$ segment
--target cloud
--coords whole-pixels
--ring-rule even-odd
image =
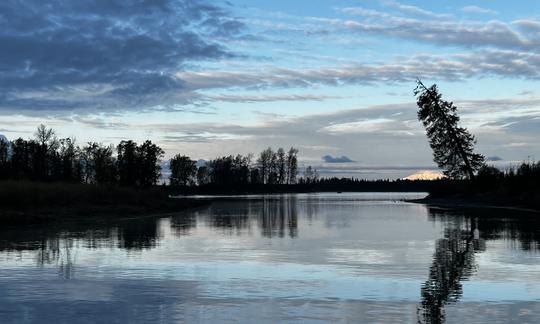
[[[534,90],[524,90],[516,94],[519,96],[531,96],[535,94],[537,92]]]
[[[383,0],[382,4],[387,6],[398,10],[404,13],[410,14],[423,17],[434,18],[447,18],[452,15],[446,14],[438,14],[415,6],[403,4],[396,1],[390,0]]]
[[[236,95],[222,94],[220,95],[210,95],[204,96],[201,100],[207,99],[211,101],[241,103],[269,102],[284,101],[322,101],[330,99],[339,99],[343,97],[337,96],[319,95],[303,94],[281,95]]]
[[[337,157],[339,156],[334,157],[330,155],[326,155],[322,157],[322,160],[326,163],[348,163],[355,162],[355,161],[346,156]]]
[[[175,77],[175,73],[183,69],[186,63],[224,58],[234,56],[220,41],[232,37],[243,29],[243,24],[232,17],[223,9],[200,0],[168,0],[150,1],[128,0],[103,1],[99,0],[78,1],[58,0],[48,1],[31,0],[27,1],[2,1],[0,5],[0,42],[2,46],[0,53],[0,109],[5,111],[28,110],[57,111],[91,109],[99,111],[133,109],[187,102],[183,81]]]
[[[469,5],[471,6],[466,6],[460,9],[464,12],[466,13],[477,14],[489,14],[494,15],[498,14],[498,12],[490,9],[488,9],[473,5]]]
[[[356,34],[382,36],[402,39],[442,46],[457,46],[467,48],[487,48],[521,50],[530,50],[540,48],[540,38],[523,32],[525,28],[537,28],[537,20],[516,21],[512,24],[496,20],[485,21],[459,21],[442,17],[420,19],[400,16],[360,7],[342,8],[343,12],[357,16],[357,19],[342,19],[319,17],[310,17],[309,20],[328,26],[329,32],[348,31]]]
[[[239,89],[258,90],[270,88],[293,88],[312,87],[318,85],[336,86],[345,85],[367,85],[375,83],[386,83],[413,82],[418,78],[453,81],[462,80],[474,77],[495,77],[524,78],[536,80],[540,77],[540,55],[533,52],[526,52],[507,50],[484,49],[468,53],[458,53],[449,55],[417,54],[410,57],[384,63],[363,64],[359,63],[346,64],[330,67],[293,69],[274,66],[266,66],[255,69],[244,69],[235,71],[225,70],[210,70],[179,72],[176,76],[184,81],[184,86],[190,90],[229,89]],[[228,101],[268,101],[281,99],[292,100],[322,100],[329,97],[311,96],[280,96],[276,97],[262,96],[243,97],[242,96],[211,96],[207,98]]]

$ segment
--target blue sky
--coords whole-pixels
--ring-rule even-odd
[[[540,3],[529,1],[399,1],[384,0],[362,1],[274,1],[98,0],[79,2],[60,0],[46,1],[4,1],[0,5],[0,133],[10,138],[29,137],[40,122],[56,129],[59,136],[75,136],[80,144],[93,140],[112,144],[128,137],[140,141],[148,138],[162,146],[169,157],[177,153],[187,154],[196,159],[207,159],[226,154],[258,152],[268,146],[299,147],[302,163],[315,165],[326,174],[352,175],[364,178],[395,178],[435,168],[421,124],[416,119],[416,107],[412,93],[415,78],[438,84],[445,97],[459,106],[463,124],[477,136],[479,153],[500,158],[499,165],[507,165],[539,156],[540,96],[537,80],[540,74]]]

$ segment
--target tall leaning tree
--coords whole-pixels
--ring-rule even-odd
[[[430,145],[433,150],[434,160],[444,171],[445,175],[453,179],[474,178],[474,174],[484,165],[485,157],[474,152],[475,137],[469,133],[467,129],[459,126],[460,119],[456,112],[457,108],[452,102],[444,101],[435,84],[428,88],[419,80],[417,80],[417,86],[414,91],[419,109],[418,114],[418,118],[423,124],[426,130]]]

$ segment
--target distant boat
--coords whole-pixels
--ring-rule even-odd
[[[336,192],[339,194],[340,194],[343,192],[341,191]]]

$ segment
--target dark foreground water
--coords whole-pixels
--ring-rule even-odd
[[[477,323],[540,323],[540,221],[533,221],[538,215],[510,211],[478,209],[472,212],[444,210],[396,201],[411,194],[353,194],[345,193],[242,197],[218,200],[208,207],[162,219],[142,218],[113,222],[61,225],[20,229],[0,229],[0,323],[167,323],[171,322],[222,323],[285,323],[290,322],[331,323],[414,323],[418,322]]]

